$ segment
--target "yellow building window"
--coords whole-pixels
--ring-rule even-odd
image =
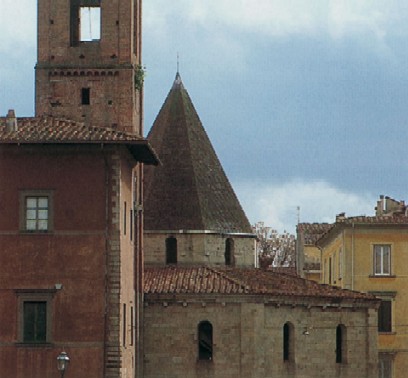
[[[391,246],[389,245],[374,245],[374,274],[377,275],[390,275],[391,273]]]

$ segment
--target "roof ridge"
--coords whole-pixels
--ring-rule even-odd
[[[26,122],[31,122],[35,120],[40,121],[44,121],[49,126],[60,126],[59,123],[66,123],[71,126],[81,127],[88,130],[98,131],[105,130],[103,131],[114,133],[118,135],[129,136],[133,137],[137,136],[143,138],[135,133],[123,130],[119,130],[115,128],[111,127],[96,125],[94,124],[90,125],[86,125],[84,121],[78,121],[70,118],[50,115],[46,114],[44,114],[37,116],[17,117],[17,121]],[[0,117],[0,120],[5,120],[7,117]]]
[[[220,270],[214,267],[206,266],[204,268],[213,272],[219,275],[228,281],[229,281],[236,285],[240,286],[242,290],[246,293],[248,293],[250,289],[250,287],[247,283],[229,275],[226,272],[226,270]]]

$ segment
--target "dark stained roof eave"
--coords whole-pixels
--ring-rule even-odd
[[[161,164],[160,159],[147,139],[139,139],[141,140],[127,141],[103,140],[67,140],[55,141],[38,140],[34,141],[22,140],[14,140],[0,141],[0,145],[4,144],[11,145],[85,145],[89,144],[96,145],[94,144],[105,145],[125,145],[129,150],[135,160],[148,165],[152,165],[156,166]]]
[[[257,235],[253,233],[247,233],[230,231],[224,230],[225,231],[219,230],[204,230],[188,229],[166,230],[146,229],[145,228],[144,233],[155,234],[212,234],[230,236],[240,237],[253,238],[257,238]]]

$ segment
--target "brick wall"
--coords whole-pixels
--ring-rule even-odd
[[[70,0],[39,0],[38,23],[38,61],[36,67],[36,115],[50,115],[84,122],[89,125],[117,128],[121,130],[131,131],[142,135],[142,101],[140,90],[135,87],[135,71],[141,62],[141,14],[140,10],[141,0],[114,0],[100,2],[101,12],[101,40],[72,44],[72,30],[77,28],[72,25]],[[90,88],[90,104],[83,104],[81,98],[82,88]]]

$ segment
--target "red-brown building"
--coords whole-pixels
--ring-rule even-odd
[[[38,0],[38,60],[36,68],[36,116],[28,118],[16,118],[12,110],[0,121],[0,378],[49,378],[57,376],[56,357],[65,349],[71,360],[67,377],[85,378],[100,377],[134,377],[141,365],[137,352],[140,348],[139,325],[142,288],[142,217],[141,173],[143,164],[157,164],[157,157],[142,135],[140,51],[140,0],[113,0],[106,2],[95,0]],[[93,26],[86,33],[81,27],[85,22]]]

